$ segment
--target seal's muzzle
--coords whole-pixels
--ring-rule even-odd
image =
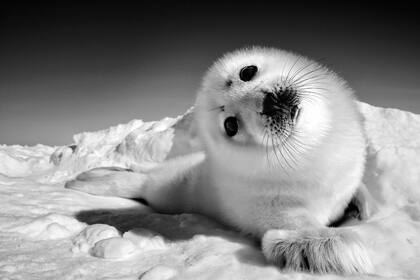
[[[299,112],[298,104],[299,106],[299,97],[296,90],[288,87],[284,88],[280,87],[280,89],[274,92],[264,91],[265,95],[263,101],[262,114],[268,116],[268,117],[281,116],[285,117],[294,121],[297,117]]]

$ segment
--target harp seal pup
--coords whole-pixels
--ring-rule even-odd
[[[195,113],[194,120],[204,151],[168,162],[165,167],[146,178],[143,174],[110,168],[95,169],[81,174],[74,180],[67,183],[66,187],[100,195],[114,195],[124,197],[143,197],[154,208],[165,213],[194,212],[209,216],[260,239],[263,253],[269,261],[284,269],[322,273],[338,273],[347,274],[372,272],[373,268],[368,251],[357,233],[350,227],[327,227],[342,214],[345,208],[358,191],[364,169],[365,157],[365,141],[353,93],[344,80],[327,68],[308,58],[278,49],[254,47],[240,50],[227,54],[213,64],[205,75],[195,103]]]

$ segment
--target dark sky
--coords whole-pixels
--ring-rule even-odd
[[[133,119],[156,120],[166,116],[177,116],[191,106],[202,75],[214,60],[224,53],[241,47],[253,45],[270,46],[294,51],[322,61],[346,79],[355,90],[360,100],[379,106],[393,107],[420,113],[420,72],[418,68],[420,53],[420,27],[416,7],[397,0],[398,6],[386,6],[385,1],[377,4],[350,4],[321,2],[309,5],[301,1],[272,4],[263,1],[226,3],[211,1],[204,5],[194,2],[147,1],[142,4],[124,4],[120,1],[110,2],[101,1],[77,4],[73,1],[58,1],[54,4],[43,2],[29,4],[15,0],[16,4],[1,4],[0,17],[0,144],[42,144],[58,145],[71,143],[73,134],[84,131],[103,129]]]

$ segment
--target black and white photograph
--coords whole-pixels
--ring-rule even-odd
[[[5,1],[0,8],[0,278],[7,280],[81,279],[121,280],[282,279],[286,280],[333,279],[420,279],[420,20],[417,6],[412,2],[238,1]]]

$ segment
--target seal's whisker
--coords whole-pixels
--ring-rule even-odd
[[[326,85],[328,83],[325,81],[325,77],[328,75],[325,75],[321,73],[322,74],[315,74],[311,76],[305,78],[305,77],[302,78],[298,80],[294,80],[293,83],[293,85],[297,86],[302,85],[304,85],[308,83],[309,82],[316,82],[320,83],[324,80]]]
[[[321,71],[325,68],[323,66],[319,65],[313,69],[309,70],[311,71],[306,72],[298,77],[297,77],[296,81],[298,81],[305,77],[318,71],[320,72],[317,74],[325,74],[324,71]]]
[[[290,151],[289,148],[290,145],[285,145],[284,148],[285,151],[289,156],[291,163],[292,168],[295,172],[297,169],[298,163],[299,163],[296,158],[293,152]]]
[[[321,100],[325,98],[326,97],[322,95],[320,91],[307,90],[303,90],[301,91],[300,92],[300,97],[302,98],[311,97],[318,98],[316,99]]]
[[[318,76],[312,76],[303,80],[298,82],[295,82],[291,85],[296,87],[300,86],[304,86],[314,84],[314,83],[319,84],[326,84],[327,86],[328,82],[326,81],[325,81],[324,77]]]
[[[295,140],[295,137],[292,133],[288,139],[288,141],[286,141],[286,145],[285,146],[293,151],[293,153],[292,153],[295,157],[301,153],[302,152],[297,149],[300,145],[296,140],[296,142],[292,140]]]
[[[307,150],[309,147],[310,146],[306,144],[301,141],[297,136],[302,135],[304,134],[300,131],[294,128],[293,127],[293,131],[290,132],[290,135],[287,140],[290,141],[294,140],[293,141],[294,145],[296,145],[292,147],[295,148],[295,146],[300,148],[303,150]],[[298,151],[296,148],[297,153],[301,153],[303,151]]]
[[[285,139],[283,137],[279,136],[277,134],[273,136],[275,144],[275,149],[276,147],[281,156],[284,161],[290,169],[294,169],[293,166],[294,165],[291,165],[288,158],[283,152],[285,152],[284,147],[284,141]],[[286,168],[285,171],[287,170]]]
[[[328,76],[327,73],[319,72],[316,71],[319,71],[322,69],[315,69],[302,75],[297,78],[298,79],[293,80],[293,83],[296,85],[302,84],[306,82],[311,80],[324,78]],[[314,72],[318,72],[316,73]]]
[[[323,100],[324,97],[319,94],[320,93],[314,92],[300,92],[299,95],[299,97],[301,101],[303,100],[311,102],[315,102],[315,103]]]
[[[322,87],[305,87],[301,89],[306,90],[318,90],[329,91],[329,89]]]
[[[291,170],[295,170],[294,162],[291,163],[292,160],[293,162],[292,158],[288,152],[288,150],[287,150],[285,145],[283,145],[281,149],[279,148],[282,152],[279,152],[282,154],[285,161],[288,166]],[[283,153],[286,153],[286,156],[283,155]],[[288,155],[290,156],[287,156]]]
[[[302,99],[312,99],[314,101],[318,101],[323,99],[323,97],[316,92],[301,92],[299,93],[299,97],[302,101]]]
[[[269,148],[270,150],[269,146],[269,142],[270,138],[267,132],[266,145],[266,155],[267,161],[270,167],[274,170],[276,169],[276,167],[275,162],[272,162],[270,157]]]
[[[284,84],[285,81],[284,76],[284,71],[286,67],[286,63],[283,63],[283,65],[281,73],[280,80],[281,84]]]
[[[290,80],[293,81],[295,80],[296,76],[302,72],[304,70],[313,65],[318,64],[315,62],[310,62],[303,66],[294,73]]]
[[[266,126],[265,129],[265,133],[264,133],[266,136],[265,147],[266,153],[265,155],[266,157],[268,167],[269,165],[270,171],[274,171],[275,169],[275,165],[273,164],[271,164],[269,154],[269,139],[268,130]]]
[[[295,169],[296,166],[298,162],[297,161],[295,157],[293,152],[290,151],[288,147],[290,146],[288,141],[285,140],[287,139],[283,139],[282,143],[282,147],[284,151],[288,156],[288,158],[293,162],[293,166],[292,164],[289,165],[293,168],[291,169]]]
[[[270,137],[273,149],[273,152],[275,156],[277,159],[277,161],[280,166],[283,170],[287,170],[286,169],[283,165],[282,162],[279,157],[277,153],[277,151],[281,152],[278,149],[277,143],[274,142],[274,136],[272,131],[270,128],[270,136],[272,137]],[[284,159],[283,155],[280,153],[281,157]]]
[[[299,97],[304,97],[306,95],[310,95],[322,98],[323,96],[320,91],[315,91],[307,89],[299,89],[298,94],[299,92]]]
[[[288,83],[290,76],[290,74],[293,69],[296,65],[298,61],[302,58],[302,56],[298,56],[294,63],[293,64],[290,68],[286,76],[285,82]]]

